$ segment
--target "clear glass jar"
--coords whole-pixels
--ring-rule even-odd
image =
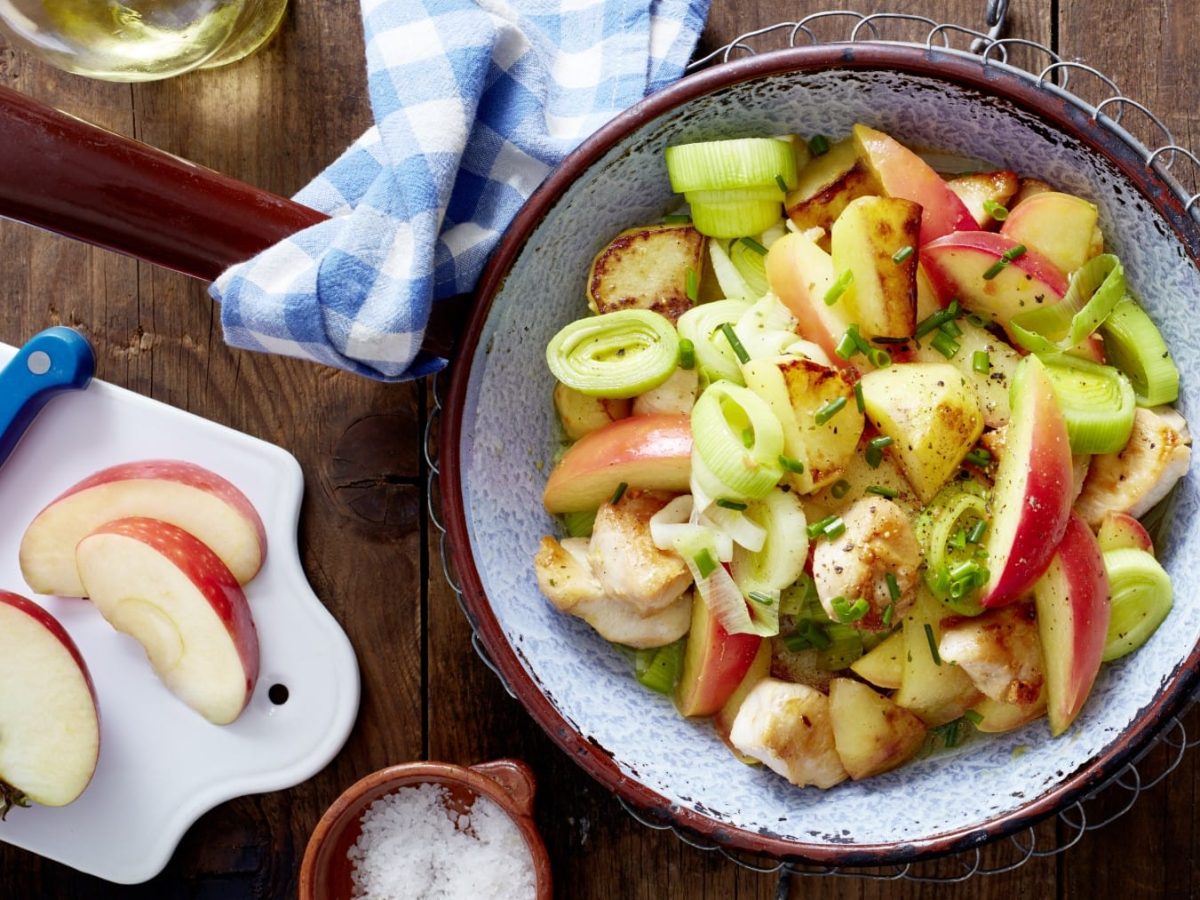
[[[275,33],[285,13],[287,0],[0,0],[0,29],[14,44],[69,72],[111,81],[147,81],[175,76],[194,69],[216,67],[239,60],[255,51]]]

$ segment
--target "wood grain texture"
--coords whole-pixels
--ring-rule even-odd
[[[856,878],[794,878],[780,896],[778,876],[753,874],[636,823],[542,733],[470,649],[470,630],[443,578],[437,535],[425,510],[422,433],[431,403],[424,386],[381,386],[298,362],[229,350],[221,342],[218,313],[201,284],[0,220],[1,339],[14,344],[47,325],[63,322],[81,328],[97,346],[100,377],[284,446],[297,455],[308,479],[300,535],[304,566],[314,588],[348,632],[362,664],[363,702],[359,720],[343,753],[320,775],[296,789],[227,803],[203,817],[188,833],[166,871],[149,884],[130,888],[108,885],[14,848],[0,846],[1,896],[48,898],[283,898],[295,896],[298,865],[309,833],[326,806],[355,779],[385,765],[423,757],[469,764],[505,755],[532,764],[539,779],[537,816],[552,857],[558,896],[574,900],[775,898],[947,898],[1196,896],[1200,879],[1194,857],[1200,765],[1192,756],[1116,826],[1088,835],[1064,858],[1034,859],[1016,871],[946,887]],[[263,52],[233,67],[134,88],[65,76],[0,46],[0,82],[116,130],[271,190],[291,194],[326,165],[370,122],[357,3],[295,0],[281,33]],[[1168,120],[1182,144],[1200,144],[1200,118],[1190,90],[1200,72],[1193,44],[1195,13],[1188,0],[1157,0],[1138,9],[1145,27],[1125,28],[1129,3],[1012,2],[1010,33],[1048,43],[1097,63]],[[806,0],[782,6],[762,0],[716,0],[700,48],[712,50],[750,28],[819,11],[824,4]],[[852,2],[837,5],[868,12],[883,8],[983,28],[984,0],[899,0],[891,4]],[[1003,843],[982,852],[985,867],[1015,861],[1016,848]],[[920,865],[916,873],[950,877],[961,871],[961,859]],[[1036,829],[1040,847],[1055,842],[1056,824],[1050,821]],[[1032,52],[1017,61],[1035,65]]]

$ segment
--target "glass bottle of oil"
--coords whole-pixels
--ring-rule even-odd
[[[197,68],[209,68],[234,62],[254,52],[274,34],[283,18],[288,0],[0,0],[0,29],[14,45],[34,53],[58,67],[74,73],[112,81],[146,81],[170,77]]]

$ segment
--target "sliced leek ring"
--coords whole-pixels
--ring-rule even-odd
[[[691,201],[693,225],[700,233],[713,238],[735,238],[759,234],[779,222],[782,217],[782,203],[776,200],[743,199],[725,202],[709,202]]]
[[[717,496],[756,499],[764,498],[783,476],[778,461],[783,449],[783,433],[781,424],[767,404],[747,388],[719,380],[710,385],[696,402],[691,419],[694,447],[712,474],[727,490]]]
[[[1118,303],[1102,326],[1101,332],[1108,361],[1122,371],[1130,380],[1134,388],[1138,406],[1149,407],[1172,403],[1179,397],[1179,372],[1159,331],[1145,311],[1130,297],[1126,296]]]
[[[743,593],[781,591],[796,582],[803,573],[808,554],[807,521],[803,506],[796,493],[775,488],[762,500],[749,506],[744,515],[766,529],[766,539],[760,550],[753,552],[735,545],[731,567],[733,578]]]
[[[696,191],[725,190],[776,184],[777,176],[789,191],[797,185],[797,170],[795,154],[791,143],[773,138],[745,138],[739,139],[699,142],[668,147],[665,152],[666,165],[672,188],[677,193]]]
[[[551,339],[546,350],[547,365],[559,381],[586,395],[618,399],[636,396],[662,384],[677,368],[679,353],[678,335],[670,321],[658,313],[641,309],[625,309],[577,320],[568,324]]]
[[[677,325],[679,336],[693,342],[696,360],[701,374],[712,383],[723,379],[740,384],[744,382],[737,357],[720,328],[724,324],[734,325],[750,307],[750,303],[740,300],[726,300],[700,304],[692,308],[679,317]]]
[[[1048,353],[1068,350],[1077,346],[1103,323],[1127,291],[1123,266],[1114,254],[1102,254],[1089,260],[1072,275],[1067,292],[1058,303],[1029,310],[1013,316],[1008,326],[1014,340],[1024,348],[1034,353]]]
[[[1171,609],[1173,600],[1170,577],[1152,555],[1138,548],[1121,548],[1104,552],[1103,557],[1108,576],[1111,600],[1109,625],[1102,659],[1107,662],[1117,659],[1140,648],[1158,628]]]
[[[1102,454],[1117,453],[1125,447],[1132,431],[1136,406],[1134,390],[1129,380],[1118,369],[1066,354],[1044,357],[1045,371],[1053,386],[1066,422],[1071,449],[1074,454]]]

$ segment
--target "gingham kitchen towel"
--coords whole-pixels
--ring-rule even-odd
[[[227,271],[213,284],[212,295],[221,302],[226,342],[238,347],[301,357],[388,382],[416,378],[440,369],[445,361],[419,351],[432,302],[472,289],[492,248],[525,200],[569,150],[617,113],[681,75],[703,26],[708,0],[363,0],[370,96],[376,124],[295,199],[333,216]]]

